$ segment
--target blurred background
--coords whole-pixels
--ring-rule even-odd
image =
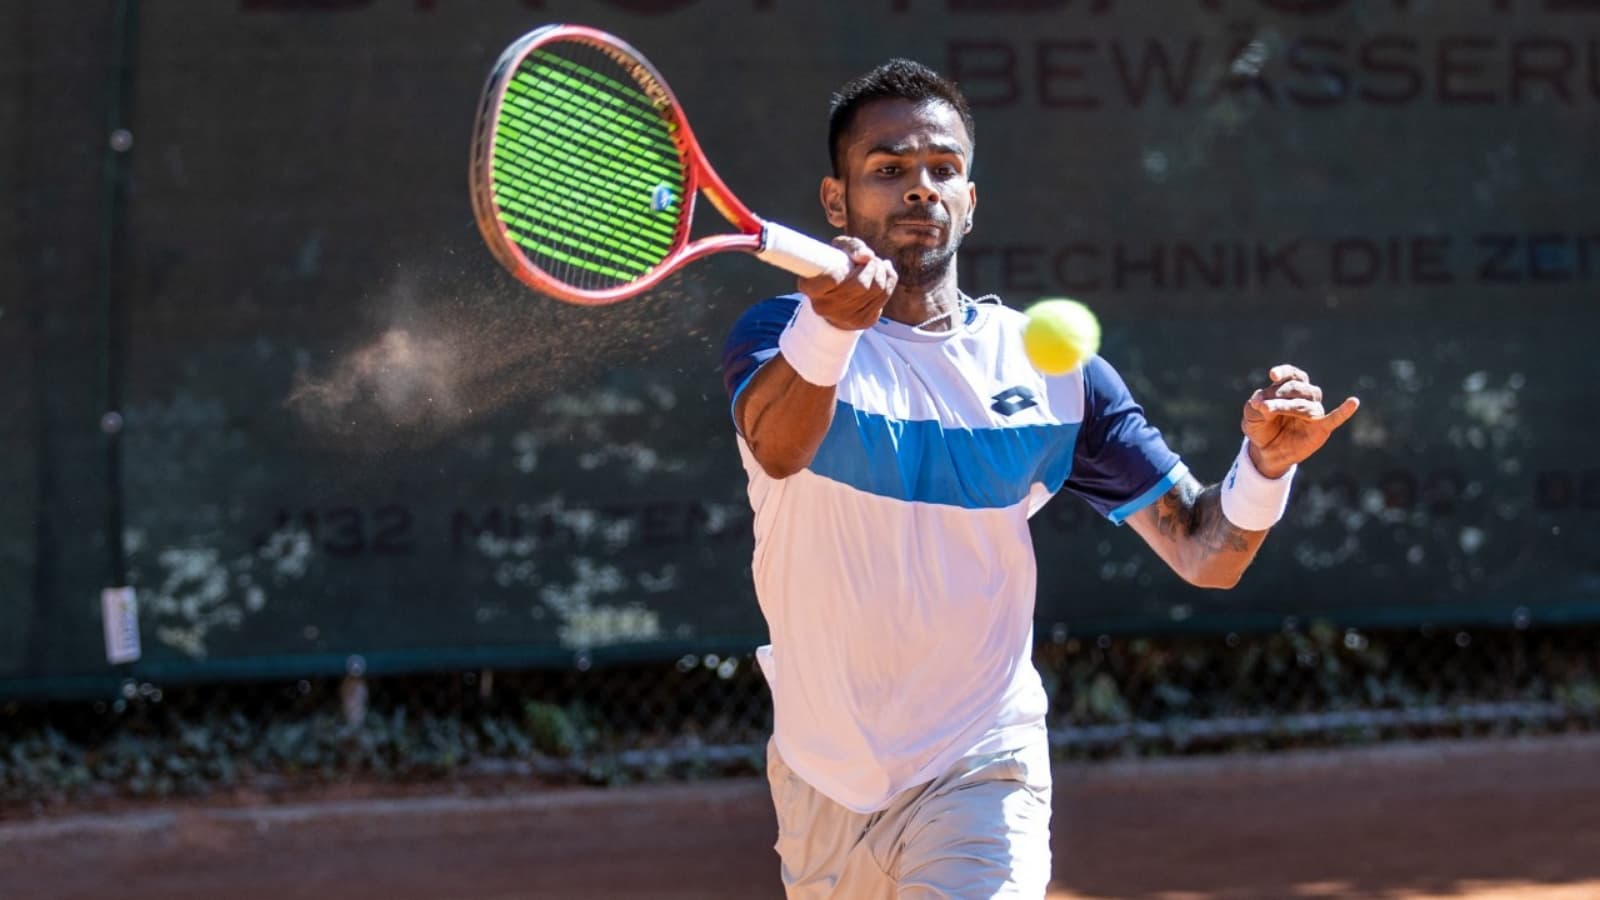
[[[1337,400],[1359,393],[1363,410],[1299,476],[1289,512],[1239,589],[1211,594],[1184,586],[1132,535],[1065,496],[1038,515],[1037,661],[1053,694],[1052,743],[1064,760],[1590,730],[1600,724],[1600,477],[1587,392],[1600,282],[1600,5],[1582,0],[891,0],[830,4],[768,0],[5,0],[0,3],[0,783],[0,815],[283,786],[489,778],[604,784],[760,771],[771,707],[750,652],[766,638],[749,580],[750,515],[718,370],[722,336],[749,303],[792,288],[787,276],[744,257],[702,262],[651,295],[606,309],[576,309],[529,292],[497,268],[476,234],[465,183],[472,114],[490,65],[513,38],[547,21],[577,21],[616,32],[649,56],[674,88],[714,166],[752,209],[820,236],[828,93],[891,55],[913,56],[959,81],[975,107],[980,208],[960,264],[963,289],[1014,305],[1069,294],[1092,305],[1107,329],[1103,349],[1191,469],[1217,479],[1237,450],[1239,407],[1271,364],[1294,360]]]

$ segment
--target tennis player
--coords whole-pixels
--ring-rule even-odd
[[[733,326],[722,360],[755,520],[754,581],[772,642],[757,654],[774,699],[775,725],[767,753],[783,880],[790,898],[1040,898],[1050,877],[1051,778],[1045,728],[1046,696],[1031,660],[1036,567],[1027,519],[1063,489],[1087,502],[1113,523],[1129,525],[1184,579],[1203,588],[1235,585],[1285,508],[1294,472],[1358,409],[1355,397],[1326,413],[1321,389],[1295,365],[1278,365],[1242,407],[1242,448],[1222,483],[1204,487],[1163,440],[1110,362],[1095,356],[1064,376],[1043,376],[1023,355],[1021,312],[965,296],[957,286],[957,250],[975,222],[974,121],[957,87],[916,62],[895,59],[844,85],[833,99],[828,133],[834,173],[821,181],[821,203],[854,265],[846,279],[800,279],[797,293],[757,303]]]

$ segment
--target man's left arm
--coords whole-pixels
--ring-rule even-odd
[[[1359,400],[1352,396],[1331,412],[1324,411],[1321,389],[1298,367],[1280,364],[1269,371],[1269,387],[1256,390],[1244,406],[1241,426],[1246,439],[1233,467],[1221,483],[1204,487],[1191,475],[1182,476],[1160,499],[1129,517],[1127,522],[1180,577],[1200,587],[1231,588],[1253,560],[1269,529],[1282,512],[1295,468],[1324,445],[1332,432],[1349,420],[1359,406]]]

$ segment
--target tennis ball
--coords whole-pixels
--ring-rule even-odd
[[[1101,337],[1101,326],[1092,311],[1079,301],[1063,298],[1052,298],[1036,302],[1025,311],[1027,319],[1023,334],[1024,349],[1033,365],[1045,375],[1060,375],[1072,370],[1098,351]]]

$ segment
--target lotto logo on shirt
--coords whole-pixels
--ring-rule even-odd
[[[991,409],[1004,416],[1010,416],[1021,411],[1038,405],[1033,392],[1025,386],[1020,385],[1009,388],[994,396]]]

